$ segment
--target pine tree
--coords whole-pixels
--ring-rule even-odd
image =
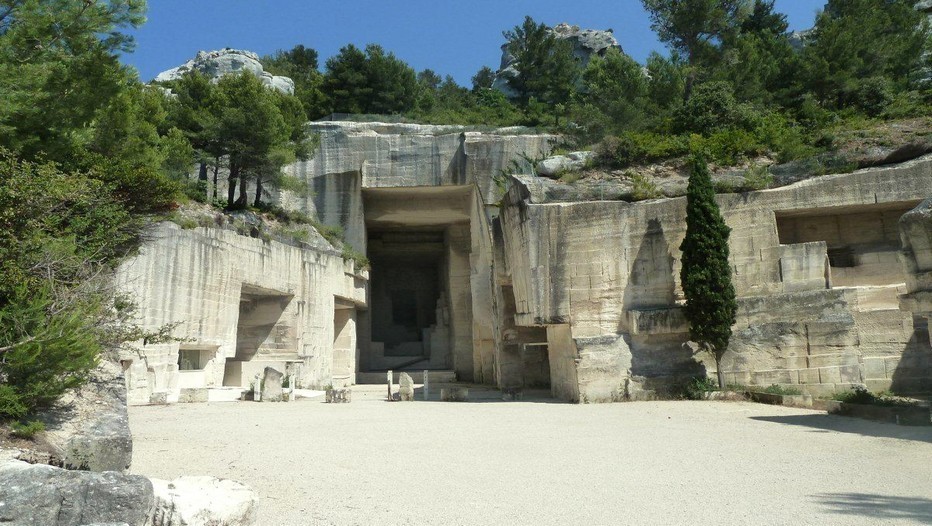
[[[724,387],[724,377],[721,365],[721,360],[728,347],[737,310],[736,294],[731,278],[731,269],[728,259],[729,253],[728,240],[731,229],[725,224],[716,201],[712,181],[704,158],[698,154],[692,158],[692,168],[687,191],[687,226],[686,235],[680,247],[682,254],[681,282],[686,298],[685,314],[690,326],[690,338],[699,345],[700,349],[711,354],[716,364],[719,387]]]

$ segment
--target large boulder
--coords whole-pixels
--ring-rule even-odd
[[[78,389],[68,393],[58,401],[54,407],[38,416],[46,426],[45,438],[64,467],[70,469],[97,471],[124,471],[129,468],[132,457],[132,438],[128,421],[126,391],[121,367],[112,361],[104,360],[92,371],[87,383]]]
[[[561,23],[549,30],[558,38],[569,41],[573,48],[573,54],[582,69],[586,66],[593,55],[603,56],[610,48],[622,50],[611,29],[605,30],[583,29],[576,25]],[[518,95],[508,86],[508,80],[517,76],[517,60],[508,50],[509,42],[502,45],[502,55],[499,69],[496,73],[492,87],[497,90],[512,98]]]
[[[186,476],[170,481],[152,479],[155,497],[155,510],[151,526],[211,526],[215,525],[234,526],[247,526],[255,524],[257,518],[258,500],[252,491],[245,485],[229,480],[203,476]]]
[[[10,459],[0,464],[0,523],[11,526],[75,526],[91,524],[126,524],[130,526],[148,526],[155,501],[152,483],[146,477],[112,472],[97,473],[85,471],[71,471],[46,465],[35,465]]]
[[[222,50],[212,51],[199,51],[195,57],[182,65],[162,72],[155,77],[154,82],[165,82],[175,80],[192,71],[198,71],[216,80],[224,75],[246,71],[260,78],[264,84],[282,92],[290,94],[294,94],[294,82],[288,77],[272,75],[264,70],[258,55],[250,51],[227,48]]]

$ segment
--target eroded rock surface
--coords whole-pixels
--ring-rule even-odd
[[[197,71],[217,80],[224,75],[246,71],[260,78],[264,84],[284,93],[294,94],[294,82],[288,77],[272,75],[264,70],[258,55],[250,51],[226,48],[222,50],[198,52],[196,56],[182,65],[162,72],[154,78],[154,82],[165,82],[175,80],[192,71]]]
[[[204,476],[186,476],[169,481],[152,479],[155,498],[155,510],[151,526],[249,526],[255,524],[258,510],[258,500],[250,488],[235,481]]]
[[[46,425],[46,438],[65,468],[95,471],[124,471],[129,468],[132,458],[132,439],[128,421],[126,391],[123,375],[119,364],[103,359],[92,373],[88,382],[76,391],[68,393],[50,410],[38,416]]]
[[[0,523],[12,526],[75,526],[91,524],[126,524],[130,526],[147,526],[155,503],[152,483],[146,477],[135,475],[126,475],[115,472],[96,473],[84,471],[71,471],[44,465],[37,465],[11,460],[0,465]]]

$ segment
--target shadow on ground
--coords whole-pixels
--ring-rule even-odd
[[[844,515],[849,515],[874,518],[880,520],[914,521],[924,524],[932,524],[932,499],[916,497],[904,497],[859,493],[829,493],[812,495],[818,504],[826,508],[827,512]]]
[[[865,436],[911,440],[932,443],[932,426],[905,426],[850,417],[845,417],[820,413],[813,414],[777,416],[759,416],[751,417],[752,420],[807,427],[812,428],[812,432],[835,432],[859,434]]]

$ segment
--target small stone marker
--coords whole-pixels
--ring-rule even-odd
[[[387,401],[393,401],[392,385],[393,381],[393,371],[388,369],[387,374]]]
[[[351,390],[347,388],[336,389],[334,388],[326,389],[325,402],[328,403],[351,403]]]
[[[429,371],[424,369],[423,374],[423,398],[426,402],[429,398]]]
[[[452,402],[464,402],[468,400],[468,388],[464,387],[448,387],[446,388],[441,388],[440,393],[441,401]]]
[[[283,401],[283,393],[282,384],[283,374],[272,367],[266,367],[264,370],[261,392],[261,401],[266,402],[279,402]]]
[[[399,401],[414,401],[414,382],[410,375],[401,371],[399,379]]]

